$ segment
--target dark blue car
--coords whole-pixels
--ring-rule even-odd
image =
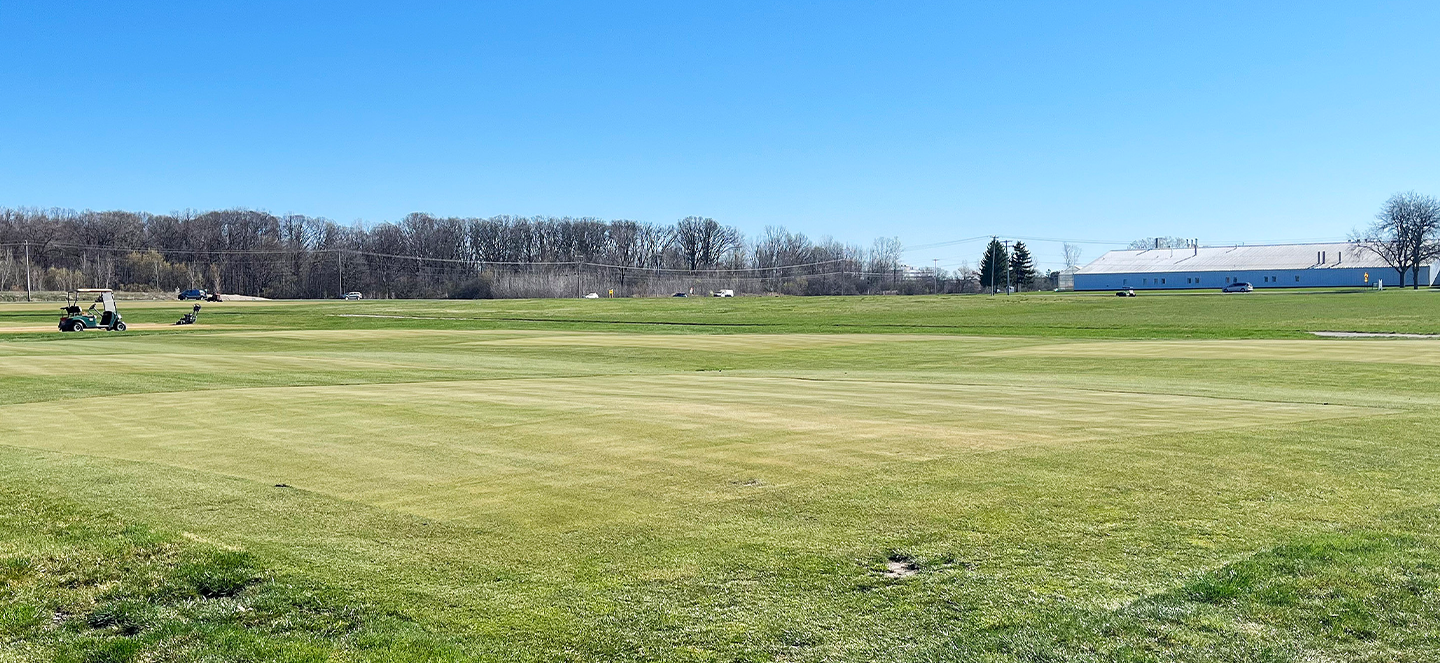
[[[189,289],[180,293],[178,298],[182,301],[191,300],[203,301],[206,297],[206,293],[202,290],[198,289]]]

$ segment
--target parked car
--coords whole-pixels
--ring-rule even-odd
[[[734,289],[723,289],[710,293],[715,297],[734,297]]]
[[[201,289],[190,289],[184,291],[179,294],[178,299],[182,301],[191,300],[202,301],[206,299],[207,293]]]
[[[1136,293],[1134,289],[1129,287],[1126,287],[1121,289],[1116,292],[1116,296],[1125,297],[1135,297]]]
[[[362,293],[357,291],[346,292],[342,297],[346,300],[359,300],[363,299]]]
[[[1222,289],[1222,293],[1248,293],[1253,291],[1254,289],[1252,284],[1248,282],[1238,282],[1225,285]]]
[[[686,297],[690,296],[687,293],[683,292],[677,292],[672,295],[672,297]]]

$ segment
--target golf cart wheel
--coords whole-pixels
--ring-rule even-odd
[[[115,331],[122,331],[122,332],[126,330],[126,326],[124,322],[119,322],[114,326]]]

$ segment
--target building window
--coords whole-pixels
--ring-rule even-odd
[[[1298,275],[1296,276],[1295,277],[1295,282],[1299,282],[1301,281],[1301,277]]]
[[[1162,278],[1161,280],[1160,278],[1160,283],[1163,284],[1167,281],[1166,280]]]

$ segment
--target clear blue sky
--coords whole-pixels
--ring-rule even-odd
[[[667,222],[698,213],[755,233],[768,224],[860,243],[887,234],[914,246],[983,234],[1121,241],[1160,233],[1222,242],[1341,238],[1367,221],[1389,193],[1409,188],[1440,195],[1440,2],[1328,2],[659,3],[599,2],[40,2],[5,0],[0,15],[0,205],[165,211],[240,206],[374,223],[420,210],[445,215],[571,215]],[[973,262],[981,246],[911,250],[913,264]],[[1032,242],[1044,264],[1055,266],[1059,244]]]

